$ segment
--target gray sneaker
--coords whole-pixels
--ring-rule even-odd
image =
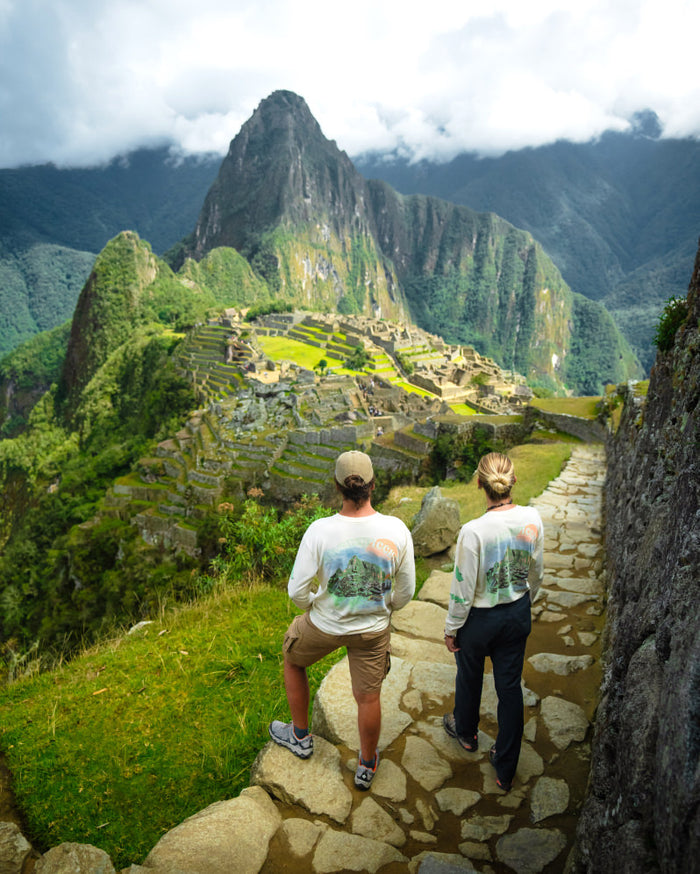
[[[374,768],[369,768],[364,765],[359,760],[354,779],[355,786],[361,791],[367,791],[370,787],[377,770],[379,758],[379,755],[377,751],[375,757]]]
[[[295,735],[293,728],[293,723],[284,723],[276,719],[270,724],[268,729],[270,736],[275,743],[288,749],[295,755],[303,759],[309,758],[313,752],[313,738],[311,733],[300,739]]]

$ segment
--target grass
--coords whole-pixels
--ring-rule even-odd
[[[534,398],[529,402],[532,406],[547,412],[566,414],[588,419],[596,419],[596,406],[601,399],[601,396],[584,396],[582,397],[550,398]]]
[[[210,803],[237,795],[248,783],[251,764],[268,739],[267,724],[273,718],[289,719],[282,679],[281,637],[295,611],[283,589],[258,587],[241,590],[229,588],[206,597],[197,605],[175,611],[136,634],[119,637],[88,652],[57,671],[16,683],[0,692],[0,740],[13,776],[16,797],[25,814],[31,838],[44,850],[65,840],[89,843],[106,850],[118,869],[141,861],[164,833]],[[310,670],[312,695],[339,653],[324,660]]]
[[[544,490],[549,482],[558,475],[571,454],[572,445],[567,443],[543,444],[523,444],[508,451],[508,455],[514,463],[517,481],[512,494],[517,503],[526,504]],[[482,514],[486,506],[482,491],[477,490],[476,481],[474,477],[467,483],[459,482],[442,483],[440,487],[444,496],[456,500],[460,507],[460,518],[463,523]],[[382,506],[382,511],[397,516],[409,525],[420,508],[426,489],[416,486],[401,486],[393,488]]]
[[[289,360],[312,371],[317,366],[319,361],[323,359],[329,360],[325,350],[298,340],[288,338],[284,336],[260,336],[257,340],[264,353],[271,359],[275,361]]]
[[[476,411],[471,407],[463,403],[458,404],[454,404],[450,405],[450,408],[455,414],[463,416],[471,416],[476,414]]]

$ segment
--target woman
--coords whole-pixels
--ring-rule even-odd
[[[449,651],[455,654],[457,669],[454,711],[443,717],[444,730],[470,752],[478,750],[478,728],[485,656],[491,657],[498,702],[498,735],[489,755],[497,774],[496,783],[505,793],[511,789],[519,757],[524,720],[521,681],[526,641],[531,629],[531,604],[542,581],[543,569],[543,524],[537,509],[516,505],[511,498],[511,490],[516,481],[513,465],[508,457],[499,453],[490,453],[481,459],[476,472],[478,487],[484,491],[487,504],[486,513],[462,526],[458,540],[448,614],[445,627],[445,643]]]

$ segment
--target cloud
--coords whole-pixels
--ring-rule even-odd
[[[446,159],[463,150],[492,154],[562,138],[583,141],[611,128],[623,130],[634,113],[649,107],[657,112],[668,136],[700,135],[700,82],[696,72],[694,39],[700,31],[700,5],[693,0],[580,0],[575,6],[560,0],[485,0],[477,7],[462,0],[432,0],[430,7],[413,10],[401,0],[358,0],[350,7],[313,0],[198,0],[51,0],[0,0],[0,167],[47,162],[75,166],[99,163],[138,146],[171,143],[183,152],[224,151],[257,104],[276,88],[290,89],[304,97],[327,135],[352,156],[368,150],[396,150],[412,158]]]

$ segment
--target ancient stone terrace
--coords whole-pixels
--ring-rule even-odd
[[[268,498],[282,504],[297,500],[303,493],[330,497],[333,460],[341,450],[360,446],[371,452],[379,468],[414,479],[433,441],[416,430],[428,417],[450,413],[448,402],[460,402],[471,394],[490,392],[492,406],[483,399],[473,404],[484,412],[503,411],[505,402],[496,389],[513,392],[521,388],[493,363],[472,350],[452,347],[424,332],[378,320],[293,313],[268,315],[252,328],[239,311],[227,310],[218,321],[196,327],[177,353],[181,372],[192,378],[200,408],[176,435],[160,443],[153,457],[142,459],[136,471],[118,480],[105,503],[104,512],[131,518],[145,540],[197,554],[197,531],[200,521],[224,499],[242,498],[251,487],[262,488]],[[275,364],[266,357],[257,341],[258,333],[275,332],[318,347],[329,360],[344,361],[358,345],[370,352],[371,360],[364,381],[329,371],[322,377],[289,361]],[[413,383],[429,390],[429,396],[401,388],[400,370],[409,359],[413,365]],[[471,378],[476,371],[481,377],[478,385]]]

